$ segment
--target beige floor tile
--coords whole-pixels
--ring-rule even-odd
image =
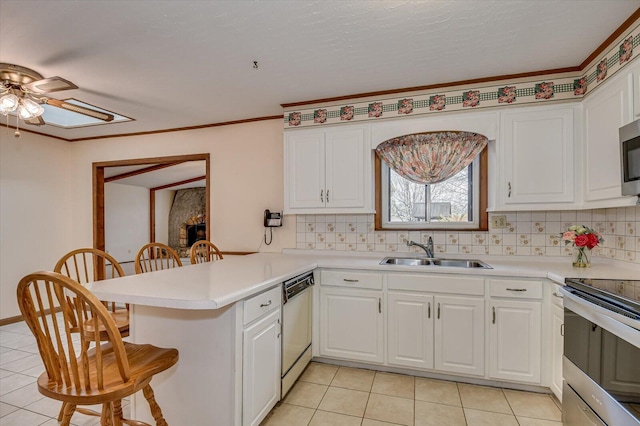
[[[324,395],[327,390],[328,386],[298,381],[289,392],[283,401],[288,404],[316,409],[320,403]]]
[[[549,395],[519,391],[505,390],[504,393],[515,415],[525,417],[556,421],[561,421],[561,412]]]
[[[366,392],[330,386],[325,394],[318,408],[320,410],[349,415],[362,417],[365,411],[369,394]]]
[[[517,419],[520,426],[562,426],[562,422],[560,421],[557,422],[548,420],[538,419],[516,416]]]
[[[452,405],[460,407],[462,406],[458,389],[457,384],[453,382],[421,378],[415,378],[415,399],[417,400],[437,403],[441,404]]]
[[[375,376],[371,390],[372,393],[375,393],[412,399],[415,397],[415,380],[413,376],[406,375],[377,372]]]
[[[458,384],[458,387],[463,407],[468,408],[507,414],[513,414],[509,405],[501,389],[474,385]]]
[[[339,367],[331,365],[313,362],[311,362],[306,368],[301,376],[300,375],[299,381],[308,382],[325,385],[329,385],[333,379]]]
[[[362,426],[397,426],[397,424],[380,421],[371,419],[368,419],[364,418],[362,422]]]
[[[470,409],[465,408],[464,411],[467,423],[468,426],[518,426],[518,422],[514,415]]]
[[[454,406],[421,401],[415,401],[415,426],[466,426],[465,416],[462,408]]]
[[[386,395],[371,393],[367,405],[364,417],[370,419],[384,421],[404,425],[412,426],[414,423],[414,400],[410,399]]]
[[[31,412],[26,410],[20,409],[9,414],[3,417],[0,422],[1,426],[16,426],[35,425],[39,425],[49,420],[49,418],[36,413]]]
[[[357,417],[323,411],[317,410],[308,426],[361,426],[362,417]]]
[[[375,375],[375,371],[369,370],[345,367],[340,367],[331,383],[331,386],[362,391],[370,392]]]
[[[297,406],[282,403],[276,406],[261,424],[263,426],[307,426],[309,423],[314,413],[314,410],[309,408]]]

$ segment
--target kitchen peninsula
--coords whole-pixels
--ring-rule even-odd
[[[98,298],[131,304],[131,341],[148,343],[164,347],[176,347],[180,352],[180,359],[176,367],[155,377],[152,385],[169,424],[211,424],[230,425],[250,424],[242,421],[249,388],[243,394],[243,371],[253,367],[246,365],[246,349],[243,345],[243,337],[249,327],[278,312],[281,301],[280,285],[282,281],[311,270],[316,270],[316,284],[314,291],[314,305],[318,311],[320,287],[333,285],[328,278],[350,273],[378,279],[380,296],[375,311],[380,313],[379,322],[383,323],[388,303],[386,291],[390,277],[437,280],[442,281],[440,292],[455,293],[458,280],[476,287],[473,295],[483,303],[490,296],[492,283],[513,279],[520,283],[532,281],[541,289],[538,303],[544,305],[551,299],[553,281],[562,284],[565,277],[579,277],[631,279],[640,275],[637,265],[603,262],[586,269],[571,268],[570,259],[517,258],[512,260],[481,258],[494,269],[470,270],[458,268],[380,265],[383,256],[329,255],[310,252],[301,255],[292,250],[289,254],[259,254],[226,258],[222,261],[195,265],[92,283],[88,287]],[[132,417],[150,422],[148,408],[134,396],[132,400]],[[314,356],[327,357],[319,346],[320,312],[314,312]],[[260,375],[269,373],[273,365],[257,366]],[[546,327],[549,309],[542,308],[542,328]],[[348,291],[355,292],[369,283],[353,283]],[[543,378],[537,381],[537,386],[548,387],[548,379],[543,372]],[[393,371],[384,360],[372,363]],[[268,306],[263,314],[252,312],[263,305]],[[492,379],[485,372],[475,379]],[[265,297],[264,303],[257,304],[259,297]],[[544,348],[541,352],[544,361],[547,352]],[[426,374],[424,370],[416,370],[415,374]]]

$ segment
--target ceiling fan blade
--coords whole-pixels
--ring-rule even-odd
[[[25,120],[24,119],[25,124],[33,125],[38,126],[44,125],[45,123],[41,116],[40,116]]]
[[[78,86],[67,80],[57,76],[42,79],[28,83],[23,85],[24,88],[32,92],[40,94],[73,89],[78,89]]]
[[[83,107],[56,99],[47,98],[45,101],[46,104],[54,106],[60,108],[85,115],[108,122],[112,121],[115,117],[113,115]]]

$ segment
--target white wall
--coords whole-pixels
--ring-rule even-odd
[[[169,231],[168,226],[170,210],[175,196],[176,190],[164,189],[166,190],[160,190],[155,192],[155,241],[168,244],[168,235]]]
[[[105,250],[120,262],[133,261],[140,247],[149,242],[149,214],[150,210],[149,201],[149,189],[142,187],[113,183],[106,183],[104,187],[105,213]]]
[[[0,129],[0,319],[19,315],[15,295],[16,284],[21,277],[35,270],[51,270],[59,258],[72,248],[93,246],[92,179],[92,162],[201,153],[211,153],[211,185],[212,239],[223,251],[265,251],[278,252],[287,247],[295,247],[295,217],[285,217],[283,228],[275,228],[273,242],[269,247],[263,244],[263,209],[283,210],[283,132],[281,119],[187,131],[69,143],[25,132],[17,144],[11,130]]]
[[[0,130],[0,319],[20,315],[16,300],[16,288],[19,281],[26,274],[40,270],[52,270],[59,258],[72,249],[72,241],[89,233],[84,242],[91,242],[92,228],[80,228],[72,226],[73,207],[77,204],[72,202],[70,178],[73,170],[86,166],[74,163],[69,159],[73,144],[23,131],[20,139],[14,139],[13,130],[2,126]]]
[[[212,239],[222,251],[267,251],[278,252],[287,247],[295,247],[295,218],[284,221],[285,225],[274,230],[273,245],[260,247],[263,237],[263,212],[266,208],[280,212],[283,208],[283,132],[281,119],[179,132],[86,141],[71,144],[73,164],[80,166],[73,169],[71,189],[73,193],[73,223],[81,232],[74,235],[73,246],[92,245],[92,195],[91,162],[190,154],[211,153],[211,205]]]

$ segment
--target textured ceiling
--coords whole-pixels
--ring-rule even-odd
[[[72,97],[135,119],[133,122],[71,129],[42,126],[35,131],[69,139],[194,126],[282,114],[281,104],[369,92],[382,91],[500,75],[578,66],[640,6],[640,0],[570,1],[525,0],[483,1],[112,1],[0,0],[0,61],[32,68],[46,77],[57,75],[74,82],[81,88],[54,94],[61,99]],[[253,69],[254,59],[260,66]]]

